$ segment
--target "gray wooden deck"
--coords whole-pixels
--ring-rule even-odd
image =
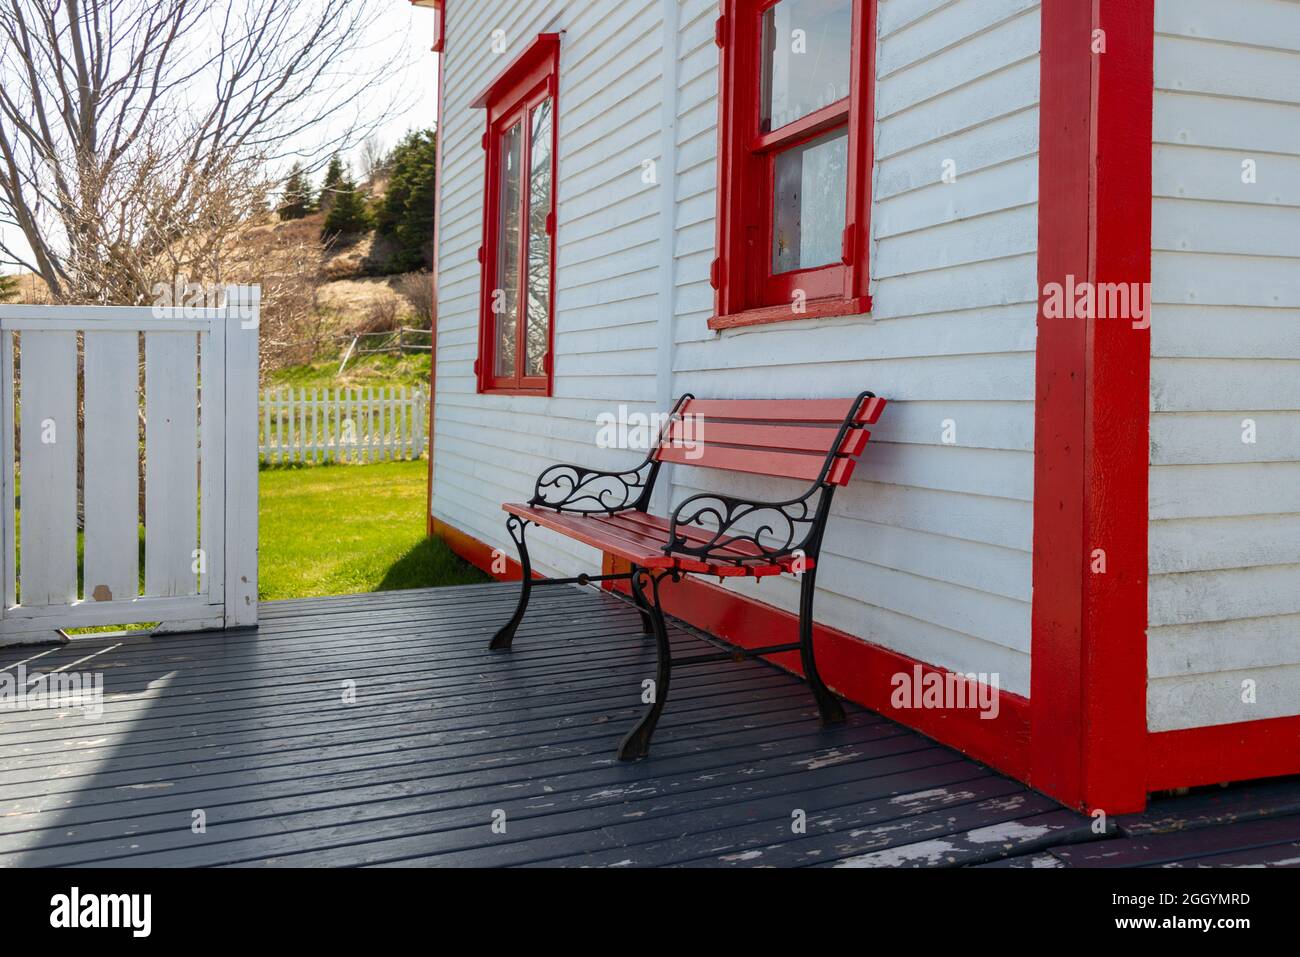
[[[653,651],[629,605],[593,589],[564,586],[539,590],[510,655],[491,655],[484,645],[514,604],[515,586],[487,585],[265,604],[260,632],[83,640],[64,647],[0,651],[0,668],[104,673],[106,708],[97,720],[73,711],[0,711],[0,866],[417,865],[713,865],[972,865],[1012,859],[1026,864],[1093,838],[1086,819],[920,735],[855,707],[844,728],[824,732],[803,683],[763,663],[722,664],[679,671],[649,759],[631,766],[614,761],[615,746],[640,712],[640,682],[653,674]],[[675,627],[677,645],[697,644],[702,638]],[[194,833],[196,812],[202,812],[207,830]],[[807,831],[793,830],[801,811]],[[355,682],[355,704],[343,702]]]

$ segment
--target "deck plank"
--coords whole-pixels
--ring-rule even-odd
[[[1127,834],[1136,836],[1194,829],[1261,818],[1300,814],[1300,778],[1293,777],[1228,788],[1216,787],[1177,797],[1154,797],[1145,812],[1118,817],[1115,822]]]
[[[1161,867],[1170,868],[1200,868],[1217,867],[1282,868],[1295,869],[1300,868],[1300,841],[1288,843],[1189,858],[1181,861],[1166,863]]]
[[[1300,814],[1272,818],[1264,818],[1217,826],[1131,837],[1074,847],[1051,848],[1051,852],[1071,867],[1148,867],[1186,864],[1220,854],[1243,852],[1257,852],[1294,843],[1300,836]]]

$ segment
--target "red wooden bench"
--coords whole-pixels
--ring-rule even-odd
[[[666,701],[672,667],[798,651],[824,725],[843,722],[843,708],[820,679],[815,662],[812,634],[816,568],[834,489],[847,484],[870,436],[866,426],[877,422],[886,402],[866,391],[853,399],[791,400],[701,400],[687,394],[677,401],[655,445],[638,468],[622,472],[597,471],[574,465],[554,465],[539,475],[533,498],[526,504],[506,504],[507,530],[518,547],[523,574],[517,609],[491,641],[492,650],[508,650],[524,616],[533,586],[628,580],[647,634],[654,634],[659,652],[653,703],[621,745],[620,760],[635,760],[647,755],[651,736]],[[802,577],[798,642],[672,660],[660,599],[661,582],[688,574],[761,577],[789,573]],[[810,487],[798,497],[780,501],[760,501],[708,493],[687,498],[667,518],[649,514],[648,506],[661,465],[665,462],[807,481]],[[525,536],[529,524],[548,528],[629,562],[629,573],[533,580]]]

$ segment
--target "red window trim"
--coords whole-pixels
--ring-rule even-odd
[[[560,33],[542,33],[471,104],[486,111],[486,129],[482,144],[486,154],[486,181],[484,197],[483,244],[479,250],[481,282],[478,357],[475,366],[478,391],[485,394],[518,394],[548,396],[552,395],[555,303],[556,199],[558,183],[558,94]],[[521,345],[527,320],[527,298],[521,294],[518,330],[521,346],[517,351],[516,377],[503,381],[495,376],[495,316],[492,310],[492,289],[496,271],[501,133],[521,117],[525,121],[535,107],[549,97],[552,102],[551,133],[551,207],[547,219],[550,260],[549,318],[543,376],[522,375],[525,352]],[[520,176],[528,178],[528,141],[523,150],[525,163]],[[521,282],[526,269],[526,256],[521,259]],[[528,221],[522,221],[525,236]]]
[[[870,229],[874,104],[874,44],[866,40],[875,36],[875,2],[855,0],[850,97],[771,133],[759,132],[761,15],[780,0],[721,0],[715,39],[721,48],[717,254],[709,278],[715,290],[715,312],[708,327],[718,329],[808,318],[861,314],[870,311],[868,245]],[[849,176],[842,263],[773,276],[765,268],[760,279],[750,274],[748,264],[769,262],[774,163],[766,157],[777,145],[786,150],[846,124],[848,129]],[[795,312],[791,306],[794,289],[803,289],[807,297],[804,312]],[[750,252],[747,235],[755,229],[763,250]]]

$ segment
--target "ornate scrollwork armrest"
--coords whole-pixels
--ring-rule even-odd
[[[648,459],[635,469],[622,471],[602,471],[566,464],[552,466],[543,471],[537,480],[534,495],[528,504],[532,506],[582,514],[611,514],[644,506],[657,472],[656,463]]]
[[[747,542],[759,549],[755,556],[773,560],[811,551],[820,530],[822,488],[815,486],[799,498],[778,502],[751,501],[710,493],[697,494],[681,502],[671,517],[668,543],[664,548],[665,553],[677,552],[715,561],[727,561],[740,564],[745,560],[733,551],[722,552],[727,546]],[[706,532],[708,538],[690,540],[680,531],[686,525]]]

